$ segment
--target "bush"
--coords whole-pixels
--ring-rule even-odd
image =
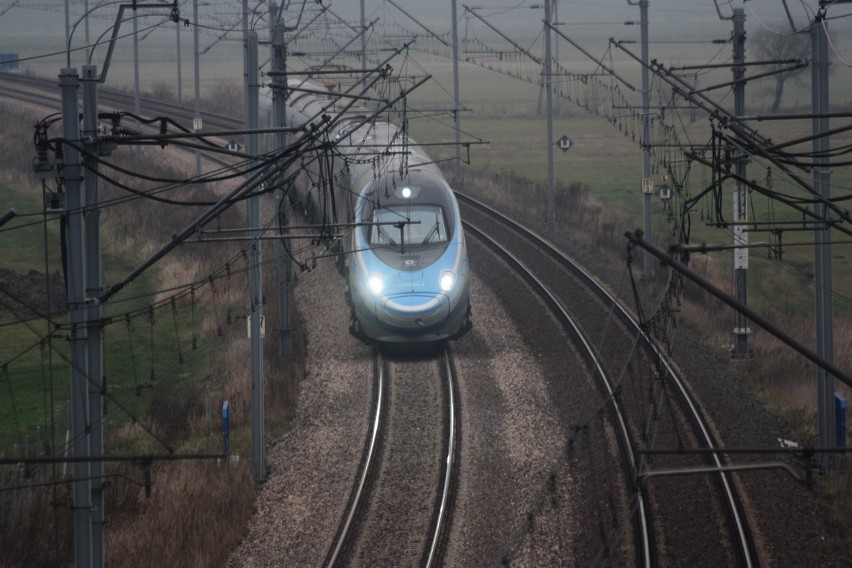
[[[145,92],[145,97],[165,102],[175,103],[178,102],[175,89],[171,84],[165,83],[154,83],[149,90]]]
[[[231,81],[227,83],[226,81],[214,83],[208,90],[208,92],[204,99],[202,108],[208,112],[230,116],[236,118],[243,118],[244,114],[244,90],[243,86]]]

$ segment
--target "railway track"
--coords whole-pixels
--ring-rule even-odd
[[[3,80],[0,84],[0,98],[13,100],[26,103],[34,103],[59,110],[60,106],[60,92],[57,79],[47,79],[15,74],[2,74]],[[187,106],[140,97],[140,112],[149,115],[167,115],[186,125],[192,125],[195,110]],[[120,109],[126,111],[134,107],[134,95],[102,88],[99,91],[99,110],[104,111]],[[231,130],[244,128],[244,121],[207,112],[200,112],[205,130]],[[38,96],[34,101],[33,95]]]
[[[9,100],[24,104],[36,104],[47,109],[61,109],[61,99],[57,80],[46,79],[12,74],[3,74],[4,81],[0,82],[0,100]],[[150,116],[167,116],[188,128],[193,124],[195,114],[193,108],[142,97],[140,101],[140,114]],[[218,133],[238,131],[245,128],[244,121],[225,116],[202,111],[201,115],[204,127],[199,133],[206,133],[212,137]],[[100,89],[98,95],[99,112],[120,111],[126,112],[134,107],[134,96],[126,93],[104,89]],[[199,156],[205,161],[213,164],[217,167],[233,167],[233,159],[222,159],[221,154],[201,151]],[[244,135],[229,135],[227,139],[220,138],[219,143],[223,148],[230,139],[240,140],[245,145]],[[159,126],[139,124],[139,131],[154,132],[158,131]],[[185,151],[193,151],[186,148],[181,148]]]
[[[737,489],[729,475],[721,469],[726,465],[720,455],[712,453],[705,459],[669,456],[649,458],[640,453],[640,448],[696,446],[710,449],[719,446],[688,386],[665,354],[647,337],[634,317],[586,272],[544,239],[473,199],[457,193],[468,230],[518,270],[557,315],[584,353],[585,360],[596,380],[620,447],[625,478],[625,490],[633,515],[632,531],[635,563],[644,566],[690,562],[699,550],[705,563],[712,557],[722,565],[754,566],[760,564]],[[669,477],[647,482],[648,476],[665,469],[699,468],[707,472],[697,478]],[[602,537],[608,549],[622,537],[614,534]],[[688,516],[682,510],[687,499],[698,505]],[[593,408],[602,401],[588,401]],[[636,373],[643,367],[648,371]]]
[[[325,566],[352,565],[408,565],[435,566],[439,564],[451,516],[456,464],[458,409],[453,362],[447,347],[434,356],[386,359],[377,349],[375,365],[375,390],[371,424],[357,478],[344,515],[324,563]]]

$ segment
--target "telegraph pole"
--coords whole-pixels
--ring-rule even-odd
[[[90,456],[88,378],[86,343],[87,338],[85,298],[83,232],[83,202],[80,184],[81,180],[80,155],[76,147],[80,142],[78,101],[79,77],[76,68],[66,68],[61,70],[59,77],[62,100],[63,130],[63,162],[61,173],[66,194],[67,287],[70,326],[69,339],[71,350],[71,382],[73,453],[75,458],[85,458],[73,464],[73,504],[75,555],[75,566],[92,566],[92,504],[90,463],[84,459]]]
[[[829,130],[829,119],[825,115],[829,111],[828,58],[828,44],[827,33],[824,25],[825,9],[821,8],[811,29],[812,51],[812,111],[815,117],[812,122],[814,163],[812,176],[814,188],[818,196],[814,201],[814,213],[826,222],[814,224],[814,250],[815,318],[817,353],[826,362],[833,363],[834,357],[831,238],[830,229],[830,214],[826,205],[831,196],[829,160],[827,156],[829,149],[829,140],[826,134]],[[836,425],[834,377],[819,367],[817,371],[818,421],[818,435],[820,447],[837,447]],[[830,460],[824,456],[822,463],[829,466]]]
[[[738,148],[735,152],[735,171],[738,177],[733,199],[733,217],[735,221],[733,230],[734,250],[733,258],[735,287],[735,295],[738,302],[743,305],[747,305],[747,274],[749,257],[748,246],[748,235],[745,224],[748,218],[746,188],[740,180],[746,179],[747,158],[742,150]],[[734,33],[733,44],[734,112],[736,118],[745,117],[745,42],[746,38],[744,9],[736,7],[733,11]],[[730,356],[735,359],[750,358],[751,354],[748,345],[748,337],[751,332],[748,326],[748,320],[741,311],[734,311],[735,323],[733,331],[734,339]]]

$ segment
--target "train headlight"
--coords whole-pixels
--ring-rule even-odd
[[[384,284],[382,276],[378,274],[372,274],[367,278],[367,283],[370,290],[376,295],[380,294],[383,290]]]
[[[422,186],[412,185],[407,183],[403,183],[398,186],[395,186],[393,190],[394,196],[401,199],[416,199],[420,192]]]
[[[440,281],[440,285],[441,289],[445,292],[449,292],[452,288],[454,284],[455,280],[455,276],[452,272],[446,271],[441,274]]]

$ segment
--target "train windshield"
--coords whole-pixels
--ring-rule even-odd
[[[392,206],[373,210],[369,235],[369,241],[372,246],[389,246],[394,247],[405,246],[428,245],[438,243],[445,243],[448,239],[447,225],[443,209],[436,205],[419,205],[403,206]]]

